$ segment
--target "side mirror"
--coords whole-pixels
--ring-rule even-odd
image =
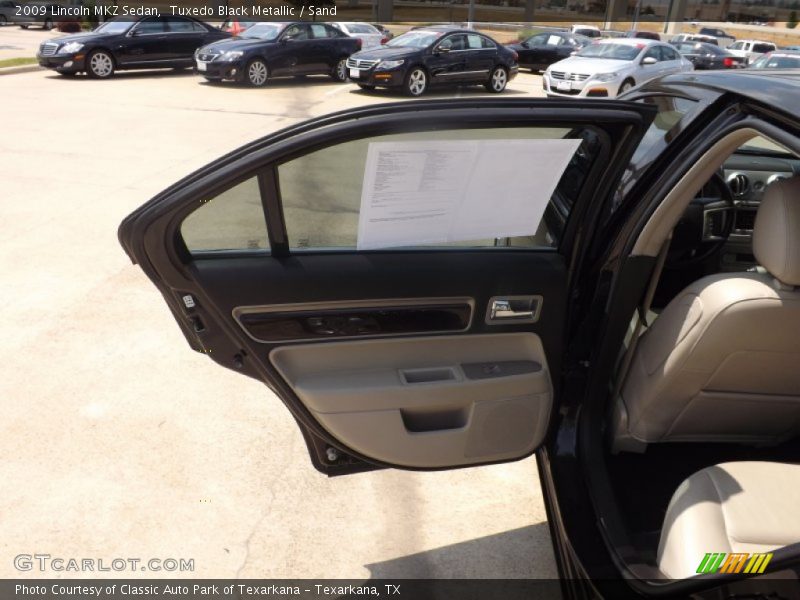
[[[438,47],[436,50],[436,54],[442,54],[449,53],[450,51],[450,47]]]
[[[653,57],[645,57],[641,62],[642,65],[653,65],[657,63],[658,61]]]

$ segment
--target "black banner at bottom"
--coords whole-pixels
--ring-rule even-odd
[[[562,598],[559,580],[482,580],[434,579],[306,580],[223,580],[149,579],[143,580],[90,579],[45,579],[39,580],[0,580],[0,599],[5,600],[130,600],[154,599],[163,600],[256,600],[260,599],[287,600],[367,600],[375,598],[413,600],[555,600]]]

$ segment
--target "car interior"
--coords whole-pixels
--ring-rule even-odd
[[[642,579],[684,579],[696,575],[705,553],[766,553],[800,542],[800,519],[796,509],[800,494],[800,416],[800,198],[800,155],[755,130],[744,130],[717,145],[671,191],[642,232],[632,253],[659,257],[647,294],[631,321],[609,398],[605,434],[607,475],[631,546],[628,563]]]

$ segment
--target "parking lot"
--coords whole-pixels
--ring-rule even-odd
[[[133,72],[103,82],[37,71],[0,77],[5,119],[0,144],[0,235],[4,306],[0,318],[3,333],[0,430],[1,478],[0,577],[17,576],[12,557],[22,553],[45,553],[66,558],[194,558],[194,577],[342,577],[552,577],[556,575],[535,461],[438,473],[383,471],[329,480],[313,470],[297,428],[279,400],[264,385],[224,370],[190,350],[154,287],[127,259],[116,239],[116,228],[124,216],[172,182],[233,148],[300,120],[351,107],[401,99],[387,92],[365,93],[352,84],[335,84],[325,77],[274,81],[264,89],[208,84],[192,74]],[[504,92],[510,96],[541,95],[541,78],[524,72]],[[479,87],[431,93],[428,97],[489,95]]]

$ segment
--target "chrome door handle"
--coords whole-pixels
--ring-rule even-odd
[[[527,322],[534,322],[538,320],[540,310],[542,302],[542,296],[510,296],[508,297],[494,297],[490,299],[486,320],[490,324],[497,324],[502,321]]]

